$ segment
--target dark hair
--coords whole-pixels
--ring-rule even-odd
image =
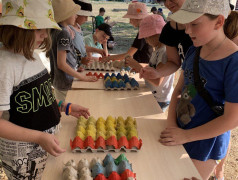
[[[232,40],[233,39],[238,36],[238,12],[236,11],[231,11],[230,15],[228,17],[225,21],[224,28],[224,32],[228,38]]]
[[[11,50],[13,50],[14,53],[20,53],[22,52],[26,59],[30,60],[34,60],[33,54],[34,50],[35,36],[35,32],[36,30],[23,29],[15,26],[9,25],[3,25],[5,26],[0,26],[0,42],[2,42],[5,48]],[[44,39],[43,43],[40,45],[40,49],[42,49],[45,51],[51,48],[51,41],[50,34],[50,30],[47,30],[48,38]]]
[[[156,11],[157,11],[157,8],[156,7],[152,7],[151,10],[151,12]]]
[[[97,29],[105,32],[108,36],[112,36],[111,27],[111,26],[105,23],[102,24],[97,27]]]
[[[233,4],[230,3],[230,9],[233,10],[235,9],[233,8],[235,8]]]
[[[101,12],[105,12],[105,9],[103,7],[99,9],[100,14]]]
[[[78,0],[73,0],[75,4],[77,4],[81,6],[81,10],[88,11],[92,11],[92,4],[90,3],[85,2]]]

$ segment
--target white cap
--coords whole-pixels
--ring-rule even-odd
[[[183,24],[189,23],[197,19],[203,15],[205,14],[218,15],[223,15],[225,18],[225,20],[228,16],[230,11],[229,0],[186,0],[180,10],[179,10],[167,18],[169,19],[177,22]]]

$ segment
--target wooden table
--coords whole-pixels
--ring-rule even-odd
[[[149,91],[139,89],[141,90],[127,91],[112,91],[90,90],[75,90],[69,91],[67,96],[66,101],[79,104],[90,108],[91,115],[97,118],[101,116],[105,118],[109,115],[116,117],[121,115],[125,118],[128,116],[134,116],[137,120],[139,137],[143,140],[143,144],[142,148],[139,152],[127,153],[125,154],[132,165],[133,170],[137,175],[137,180],[181,180],[185,177],[196,177],[202,179],[182,146],[167,147],[160,144],[158,140],[160,133],[166,126],[165,116],[162,112],[156,101]],[[63,115],[62,120],[62,128],[59,134],[57,135],[60,142],[61,147],[66,148],[67,152],[56,158],[51,156],[49,157],[42,180],[61,180],[62,176],[63,164],[70,160],[73,159],[77,162],[82,158],[86,158],[90,161],[94,157],[100,157],[102,160],[106,155],[106,153],[72,153],[69,146],[69,140],[74,138],[75,134],[76,118]],[[115,159],[120,153],[111,153]]]

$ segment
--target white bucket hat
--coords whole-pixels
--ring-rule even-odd
[[[84,16],[94,16],[93,12],[92,11],[92,4],[87,2],[88,1],[80,0],[74,0],[75,4],[79,5],[81,6],[81,10],[79,11],[78,11],[77,15]]]
[[[227,0],[186,0],[180,10],[169,16],[168,19],[175,21],[179,23],[184,24],[189,23],[197,19],[203,15],[207,13],[207,14],[216,15],[222,15],[226,18],[228,17],[230,10],[229,1]]]
[[[52,3],[54,11],[55,19],[57,23],[61,22],[67,19],[73,15],[75,15],[80,11],[81,7],[73,2],[73,0],[52,0]]]
[[[147,16],[148,16],[148,14],[146,4],[139,2],[136,2],[129,4],[128,11],[127,9],[127,14],[123,16],[123,18],[138,19],[142,19]]]
[[[19,27],[25,29],[47,29],[52,28],[57,29],[61,29],[55,21],[54,18],[54,14],[52,6],[51,0],[2,0],[2,16],[0,19],[0,25],[11,25]]]

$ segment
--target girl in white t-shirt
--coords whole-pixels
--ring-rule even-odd
[[[51,5],[51,1],[33,0],[35,1],[15,0],[3,0],[3,15],[0,19],[0,41],[3,45],[0,49],[0,143],[0,157],[5,172],[9,179],[41,179],[42,173],[45,167],[46,161],[49,153],[54,156],[58,156],[66,150],[60,147],[58,139],[54,135],[60,121],[60,111],[65,111],[66,115],[70,114],[76,117],[82,115],[87,118],[89,115],[88,109],[77,105],[56,100],[51,88],[51,82],[49,74],[34,50],[38,48],[45,50],[49,49],[51,45],[51,40],[49,37],[49,28],[60,29],[53,17],[54,12]],[[3,120],[3,115],[9,111],[9,117]]]
[[[142,20],[140,25],[139,32],[139,39],[144,38],[149,45],[153,47],[153,50],[152,55],[149,62],[149,66],[156,68],[162,64],[166,63],[167,59],[166,52],[166,47],[159,41],[159,37],[162,30],[165,24],[165,23],[162,17],[155,14],[146,17]],[[169,105],[173,90],[174,74],[155,80],[147,80],[145,81],[147,86],[149,87],[160,106],[163,111],[165,111]],[[129,57],[126,58],[126,64],[136,70],[136,72],[140,72],[142,65],[129,56]]]

